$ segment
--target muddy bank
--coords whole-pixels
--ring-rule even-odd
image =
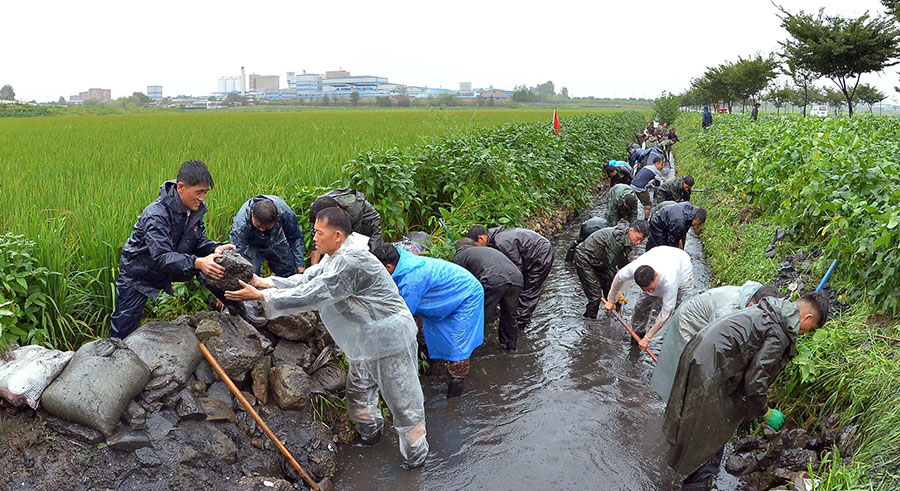
[[[210,489],[238,490],[306,488],[297,475],[204,359],[199,364],[182,381],[159,365],[149,367],[154,376],[137,397],[129,403],[115,431],[108,437],[93,429],[52,416],[45,411],[0,404],[0,489],[35,490],[81,490],[112,489],[135,490]],[[236,317],[215,313],[203,313],[177,320],[186,324],[202,339],[267,424],[310,475],[317,481],[332,476],[336,467],[337,441],[348,434],[337,435],[324,423],[309,418],[316,398],[342,390],[341,377],[330,376],[343,371],[328,362],[339,355],[316,315],[282,320],[258,331]],[[320,406],[337,429],[347,427],[342,414]]]

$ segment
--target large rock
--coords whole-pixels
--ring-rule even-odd
[[[320,331],[324,331],[324,327],[317,312],[304,312],[300,313],[271,319],[267,322],[266,327],[269,331],[281,338],[293,341],[304,341],[314,336]]]
[[[196,327],[196,333],[221,367],[232,378],[241,379],[271,347],[271,343],[254,328],[241,318],[218,312],[203,312],[192,317],[192,322]]]
[[[283,409],[305,409],[310,401],[311,385],[311,379],[301,367],[289,365],[280,365],[272,368],[269,373],[269,382],[271,394],[274,400],[279,407]]]
[[[757,467],[757,461],[755,456],[751,453],[741,453],[730,456],[726,462],[726,471],[733,475],[744,475],[754,471]]]
[[[281,340],[277,344],[273,353],[273,365],[289,365],[298,366],[306,370],[313,362],[315,358],[312,349],[306,343],[285,340]]]
[[[207,461],[223,462],[231,464],[236,462],[237,448],[233,441],[224,433],[208,422],[194,421],[186,421],[178,425],[179,437],[185,445],[183,457],[180,462],[193,467],[199,467]]]
[[[215,259],[215,262],[222,266],[225,270],[224,276],[218,280],[207,277],[206,280],[211,287],[224,291],[241,290],[241,286],[239,280],[249,283],[252,279],[254,272],[253,265],[236,251],[232,250],[227,250],[219,257]]]
[[[787,470],[797,472],[806,470],[810,464],[815,471],[818,467],[819,459],[817,453],[813,451],[802,449],[793,448],[782,451],[775,462],[775,466],[787,469]]]

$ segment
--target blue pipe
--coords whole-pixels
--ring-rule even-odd
[[[818,292],[822,290],[835,269],[837,264],[837,260],[835,258],[818,286],[815,291]]]
[[[442,218],[438,218],[440,225],[442,226],[450,240],[453,240],[453,237],[451,233]]]

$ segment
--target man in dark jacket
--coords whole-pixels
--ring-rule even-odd
[[[689,202],[683,202],[660,208],[650,219],[650,241],[647,246],[648,250],[656,246],[666,246],[683,248],[687,233],[690,227],[700,227],[705,221],[707,213],[705,209],[695,206]]]
[[[268,260],[269,267],[276,276],[287,277],[303,272],[305,264],[305,241],[296,216],[293,211],[282,198],[272,195],[259,195],[244,203],[234,218],[230,234],[231,243],[236,247],[237,251],[250,261],[254,266],[256,274],[260,274],[262,262]]]
[[[717,473],[723,447],[740,424],[762,417],[768,421],[777,413],[767,408],[766,392],[794,355],[797,336],[819,327],[826,321],[829,306],[828,297],[821,292],[804,295],[797,303],[771,297],[764,298],[756,306],[745,308],[711,323],[688,342],[680,359],[665,413],[663,431],[669,444],[668,463],[676,472],[676,481],[684,479],[684,491],[705,490]],[[784,416],[776,418],[775,425],[780,426]]]
[[[578,237],[571,245],[567,252],[565,259],[565,263],[572,263],[574,260],[576,247],[585,240],[593,233],[608,226],[608,222],[604,219],[599,217],[593,217],[581,223]]]
[[[751,113],[751,120],[755,122],[758,120],[758,115],[760,104],[758,102],[754,104],[754,107]]]
[[[174,181],[166,181],[160,188],[159,197],[142,212],[121,251],[119,276],[116,282],[116,305],[110,320],[110,337],[124,338],[138,327],[146,302],[163,291],[172,294],[171,283],[191,281],[199,271],[210,278],[221,279],[225,269],[214,261],[224,250],[234,249],[234,245],[221,245],[206,236],[204,218],[207,208],[204,202],[208,192],[213,186],[213,180],[205,164],[199,161],[188,161],[183,163]]]
[[[365,198],[364,194],[356,190],[348,188],[339,188],[318,197],[310,206],[310,223],[314,223],[319,212],[328,208],[337,206],[347,211],[351,219],[352,231],[368,237],[370,250],[373,251],[383,243],[382,232],[379,213]],[[310,251],[310,265],[320,262],[320,255],[315,251]]]
[[[708,105],[705,105],[703,109],[702,120],[702,128],[705,129],[710,126],[713,122],[712,114]]]
[[[472,239],[464,237],[457,242],[456,253],[453,262],[465,268],[477,278],[484,288],[485,329],[497,319],[499,309],[499,342],[506,350],[515,351],[517,344],[518,330],[515,312],[524,281],[522,274],[513,262],[508,259],[502,252],[490,247],[477,247]]]
[[[534,231],[520,228],[507,229],[503,226],[490,229],[478,225],[470,227],[466,236],[474,241],[479,246],[489,246],[497,249],[509,258],[519,269],[523,276],[523,287],[520,294],[516,310],[516,314],[519,330],[527,328],[537,304],[545,282],[550,272],[554,257],[554,252],[550,241]]]
[[[603,297],[609,290],[616,273],[622,267],[628,263],[628,257],[634,247],[638,246],[649,233],[649,224],[643,220],[634,220],[629,227],[626,223],[620,223],[613,227],[604,228],[593,233],[583,242],[576,247],[575,264],[577,273],[588,301],[584,314],[585,318],[596,319]]]
[[[610,187],[619,184],[630,184],[633,178],[631,166],[627,162],[614,160],[610,160],[606,167],[606,172],[610,182]]]
[[[628,160],[628,164],[632,167],[633,173],[636,173],[637,171],[638,164],[644,161],[644,158],[649,151],[642,149],[635,144],[630,144],[627,149],[629,156]]]
[[[666,201],[683,202],[690,201],[692,188],[695,183],[694,179],[690,174],[685,176],[673,178],[663,183],[656,191],[655,196],[657,204]]]
[[[634,190],[631,185],[623,184],[616,184],[610,188],[607,200],[607,206],[606,221],[609,226],[614,226],[620,221],[625,221],[630,223],[637,219],[638,201]]]

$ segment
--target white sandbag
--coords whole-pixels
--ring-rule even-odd
[[[0,395],[12,404],[19,406],[26,404],[33,409],[37,409],[40,404],[40,398],[46,387],[58,377],[73,356],[75,352],[54,350],[35,345],[29,345],[12,350],[0,357]]]
[[[112,434],[125,408],[132,399],[142,391],[150,378],[150,372],[145,363],[118,338],[90,342],[80,348],[60,375],[43,393],[41,404],[46,411],[58,417],[96,429],[108,437]]]

